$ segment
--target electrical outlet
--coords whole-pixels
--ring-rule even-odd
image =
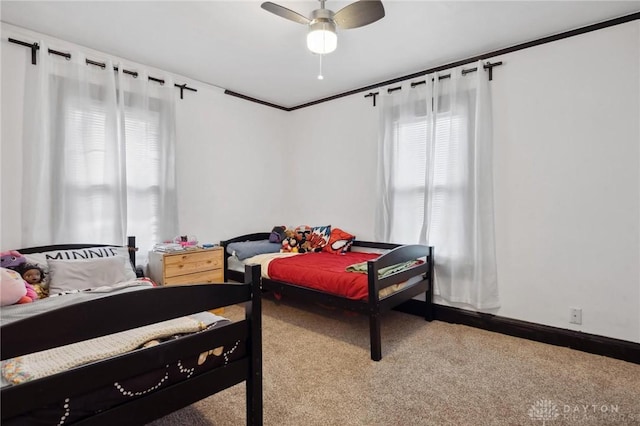
[[[582,309],[580,308],[570,308],[570,323],[577,324],[582,324]]]

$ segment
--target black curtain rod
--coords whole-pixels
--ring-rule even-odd
[[[492,81],[492,71],[493,67],[502,65],[504,63],[500,62],[492,63],[488,62],[483,65],[484,69],[489,69],[490,75],[489,80]],[[461,72],[463,76],[470,73],[478,71],[477,67],[467,69],[462,69]],[[426,84],[426,80],[422,80],[420,81],[412,82],[410,85],[411,88],[424,84]],[[441,80],[451,78],[451,74],[439,75],[438,79]],[[397,86],[399,87],[391,88],[387,89],[388,93],[390,93],[397,90],[401,90],[401,86]]]
[[[30,48],[32,52],[32,64],[36,66],[36,51],[40,49],[39,43],[29,43],[19,40],[11,38],[7,38],[9,42],[25,46]],[[197,89],[189,87],[185,84],[180,85],[175,83],[174,86],[180,88],[180,99],[183,99],[184,90],[187,90],[197,92]],[[71,54],[66,52],[57,51],[49,48],[47,53],[65,57],[67,59],[71,59]],[[94,61],[86,58],[85,63],[91,65],[98,66],[104,69],[106,67],[105,63]],[[123,73],[130,75],[137,79],[138,76],[138,72],[122,69]],[[160,83],[158,84],[164,85],[165,81],[151,76],[147,79]],[[113,66],[114,71],[118,71],[119,67]]]
[[[489,70],[489,80],[492,81],[492,71],[493,67],[502,65],[504,63],[500,62],[491,63],[489,62],[483,65],[483,68]],[[363,96],[366,97],[373,97],[373,106],[376,107],[376,98],[379,92],[371,92]],[[461,72],[463,76],[470,73],[475,72],[479,69],[475,66],[474,68],[464,69],[463,68]],[[426,80],[422,80],[420,81],[412,82],[410,85],[411,88],[424,84],[426,84]],[[386,93],[391,93],[402,89],[401,85],[396,87],[388,88]],[[439,75],[438,79],[441,80],[451,78],[451,74]],[[433,78],[430,80],[433,81]]]

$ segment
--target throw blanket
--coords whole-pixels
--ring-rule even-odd
[[[419,260],[412,260],[401,263],[396,264],[383,268],[379,269],[378,274],[379,278],[384,278],[395,273],[403,270],[423,262]],[[361,262],[348,266],[346,269],[347,272],[352,272],[368,274],[367,266],[367,262]]]
[[[182,317],[85,341],[26,355],[3,361],[1,369],[3,377],[10,383],[18,384],[50,375],[81,365],[121,354],[137,349],[146,342],[167,337],[178,334],[197,332],[207,327],[205,323],[189,317]]]
[[[279,253],[270,253],[260,254],[244,260],[243,262],[245,265],[256,264],[261,265],[261,272],[262,278],[266,278],[269,279],[270,277],[268,273],[269,268],[269,264],[272,260],[299,255],[300,253],[287,252]]]

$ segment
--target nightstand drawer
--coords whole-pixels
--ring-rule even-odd
[[[174,276],[165,278],[164,285],[180,285],[191,284],[214,283],[219,283],[223,282],[223,272],[221,268],[216,270],[192,273],[191,274]]]
[[[166,255],[164,258],[164,272],[166,278],[180,275],[189,274],[206,271],[214,269],[219,269],[223,267],[222,260],[217,250],[205,251],[179,254],[175,255]]]

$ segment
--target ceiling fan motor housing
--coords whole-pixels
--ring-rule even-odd
[[[310,16],[311,24],[312,24],[319,20],[335,22],[333,20],[334,16],[334,12],[328,9],[317,9],[313,11],[312,11]]]

